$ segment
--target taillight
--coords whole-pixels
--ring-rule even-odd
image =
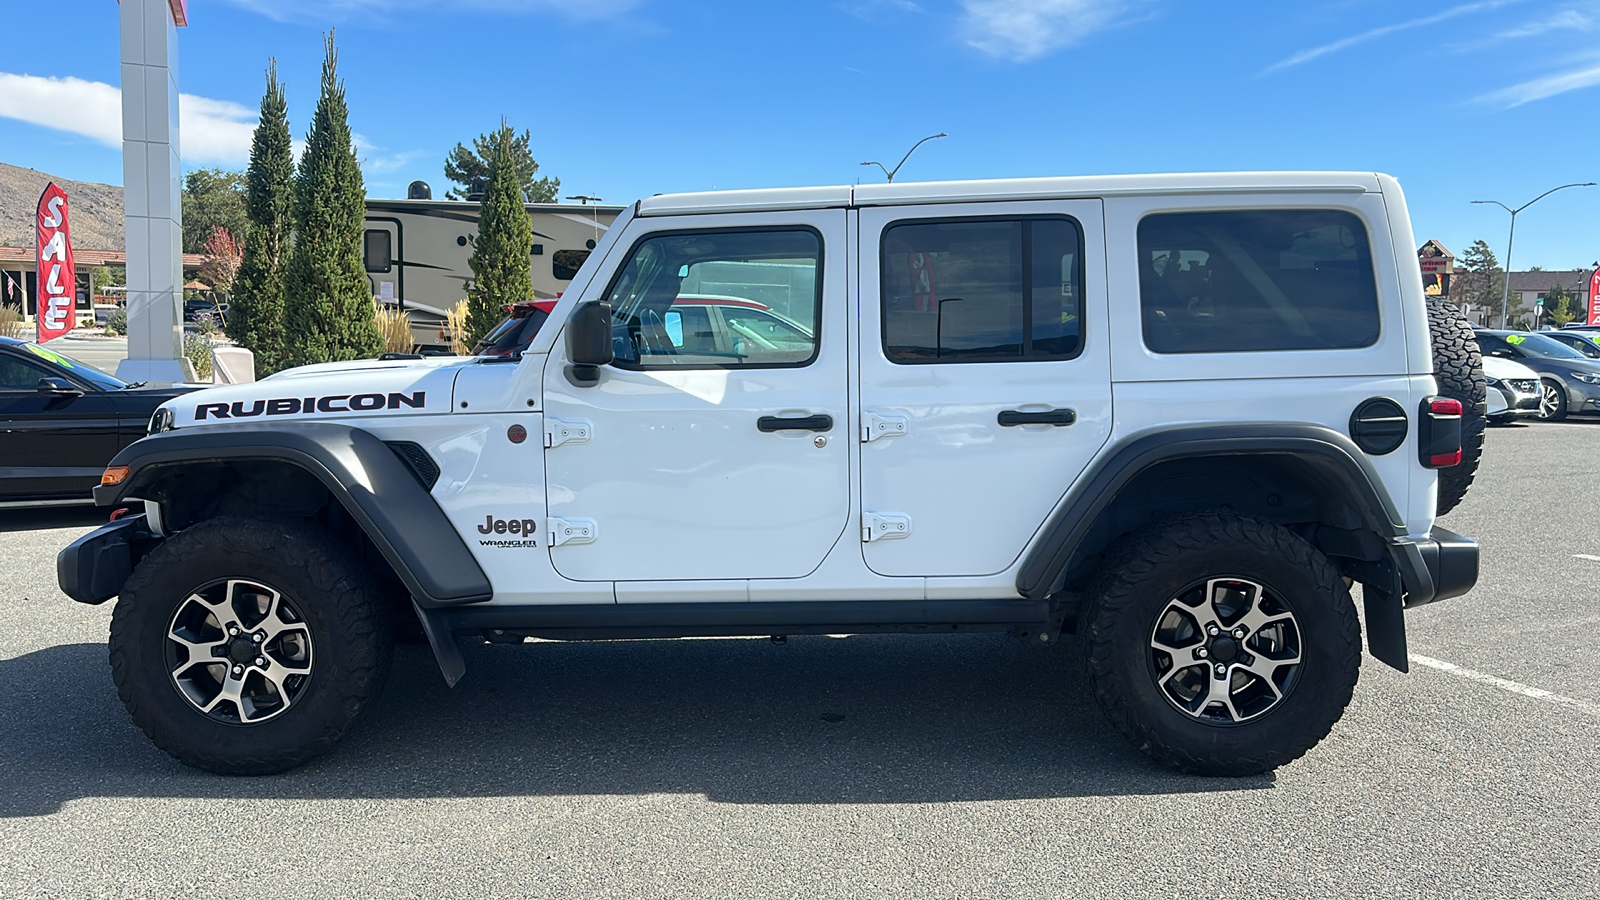
[[[1419,460],[1426,468],[1439,469],[1454,467],[1462,462],[1463,456],[1461,424],[1464,407],[1458,399],[1445,397],[1428,397],[1422,402],[1419,418]]]

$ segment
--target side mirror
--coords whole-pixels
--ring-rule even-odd
[[[566,335],[569,364],[566,369],[567,379],[576,386],[593,386],[599,382],[599,367],[611,363],[614,358],[612,339],[612,310],[609,303],[592,301],[578,305],[567,324]]]
[[[36,387],[36,392],[78,397],[82,396],[83,392],[67,380],[57,377],[47,377],[39,380]]]

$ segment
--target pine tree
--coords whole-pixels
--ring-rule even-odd
[[[530,260],[533,242],[531,220],[524,203],[519,174],[515,139],[510,129],[503,125],[485,149],[488,183],[482,203],[479,227],[469,262],[475,276],[469,297],[465,345],[471,347],[503,319],[505,305],[533,300]]]
[[[526,129],[519,136],[503,121],[499,130],[476,137],[471,149],[460,143],[447,155],[444,169],[446,177],[460,186],[447,192],[446,199],[465,200],[473,188],[474,182],[487,182],[489,177],[489,157],[497,145],[507,138],[511,143],[510,155],[516,170],[518,183],[528,202],[547,203],[556,201],[560,187],[559,178],[535,178],[540,167],[531,154],[531,134]]]
[[[284,88],[277,78],[276,60],[271,60],[267,74],[267,89],[261,103],[259,123],[253,135],[250,164],[246,174],[246,211],[251,225],[230,301],[227,331],[236,343],[253,351],[257,375],[272,374],[286,365],[284,276],[290,245],[293,159]]]
[[[296,176],[294,196],[295,240],[286,278],[290,365],[297,365],[375,357],[382,352],[383,341],[375,323],[371,289],[364,270],[361,245],[365,212],[365,188],[353,145],[344,85],[337,75],[337,53],[332,32],[327,36],[320,97]]]

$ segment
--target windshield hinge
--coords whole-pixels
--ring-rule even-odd
[[[882,438],[902,436],[907,433],[909,422],[908,417],[898,416],[885,416],[870,412],[863,412],[862,416],[861,437],[861,442],[869,442]]]
[[[591,422],[580,420],[564,420],[547,416],[544,419],[544,448],[553,448],[566,443],[583,443],[589,441],[593,430]]]
[[[862,522],[862,541],[868,543],[880,540],[895,540],[907,538],[912,532],[911,518],[907,515],[896,513],[882,513],[864,512]]]

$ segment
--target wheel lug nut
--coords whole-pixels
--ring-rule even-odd
[[[241,675],[244,670],[242,665],[235,665],[232,669],[233,675]]]
[[[252,634],[252,640],[256,643],[262,643],[264,639],[264,635],[259,632]]]
[[[266,662],[265,658],[261,657],[257,657],[254,661],[254,665],[259,667],[264,666]]]
[[[1246,633],[1242,627],[1240,628],[1235,628],[1232,632],[1232,636],[1237,639],[1243,639]]]
[[[1195,655],[1199,658],[1203,659],[1207,658],[1209,654],[1208,649],[1204,647],[1200,647],[1195,651]]]
[[[1217,675],[1221,676],[1226,674],[1227,668],[1225,665],[1219,663],[1215,665],[1215,669],[1214,670]]]
[[[1219,634],[1220,630],[1218,626],[1214,624],[1208,626],[1207,631],[1209,635],[1215,636]]]
[[[228,628],[228,633],[233,636],[238,636],[241,632],[240,627],[236,624],[231,624]]]

